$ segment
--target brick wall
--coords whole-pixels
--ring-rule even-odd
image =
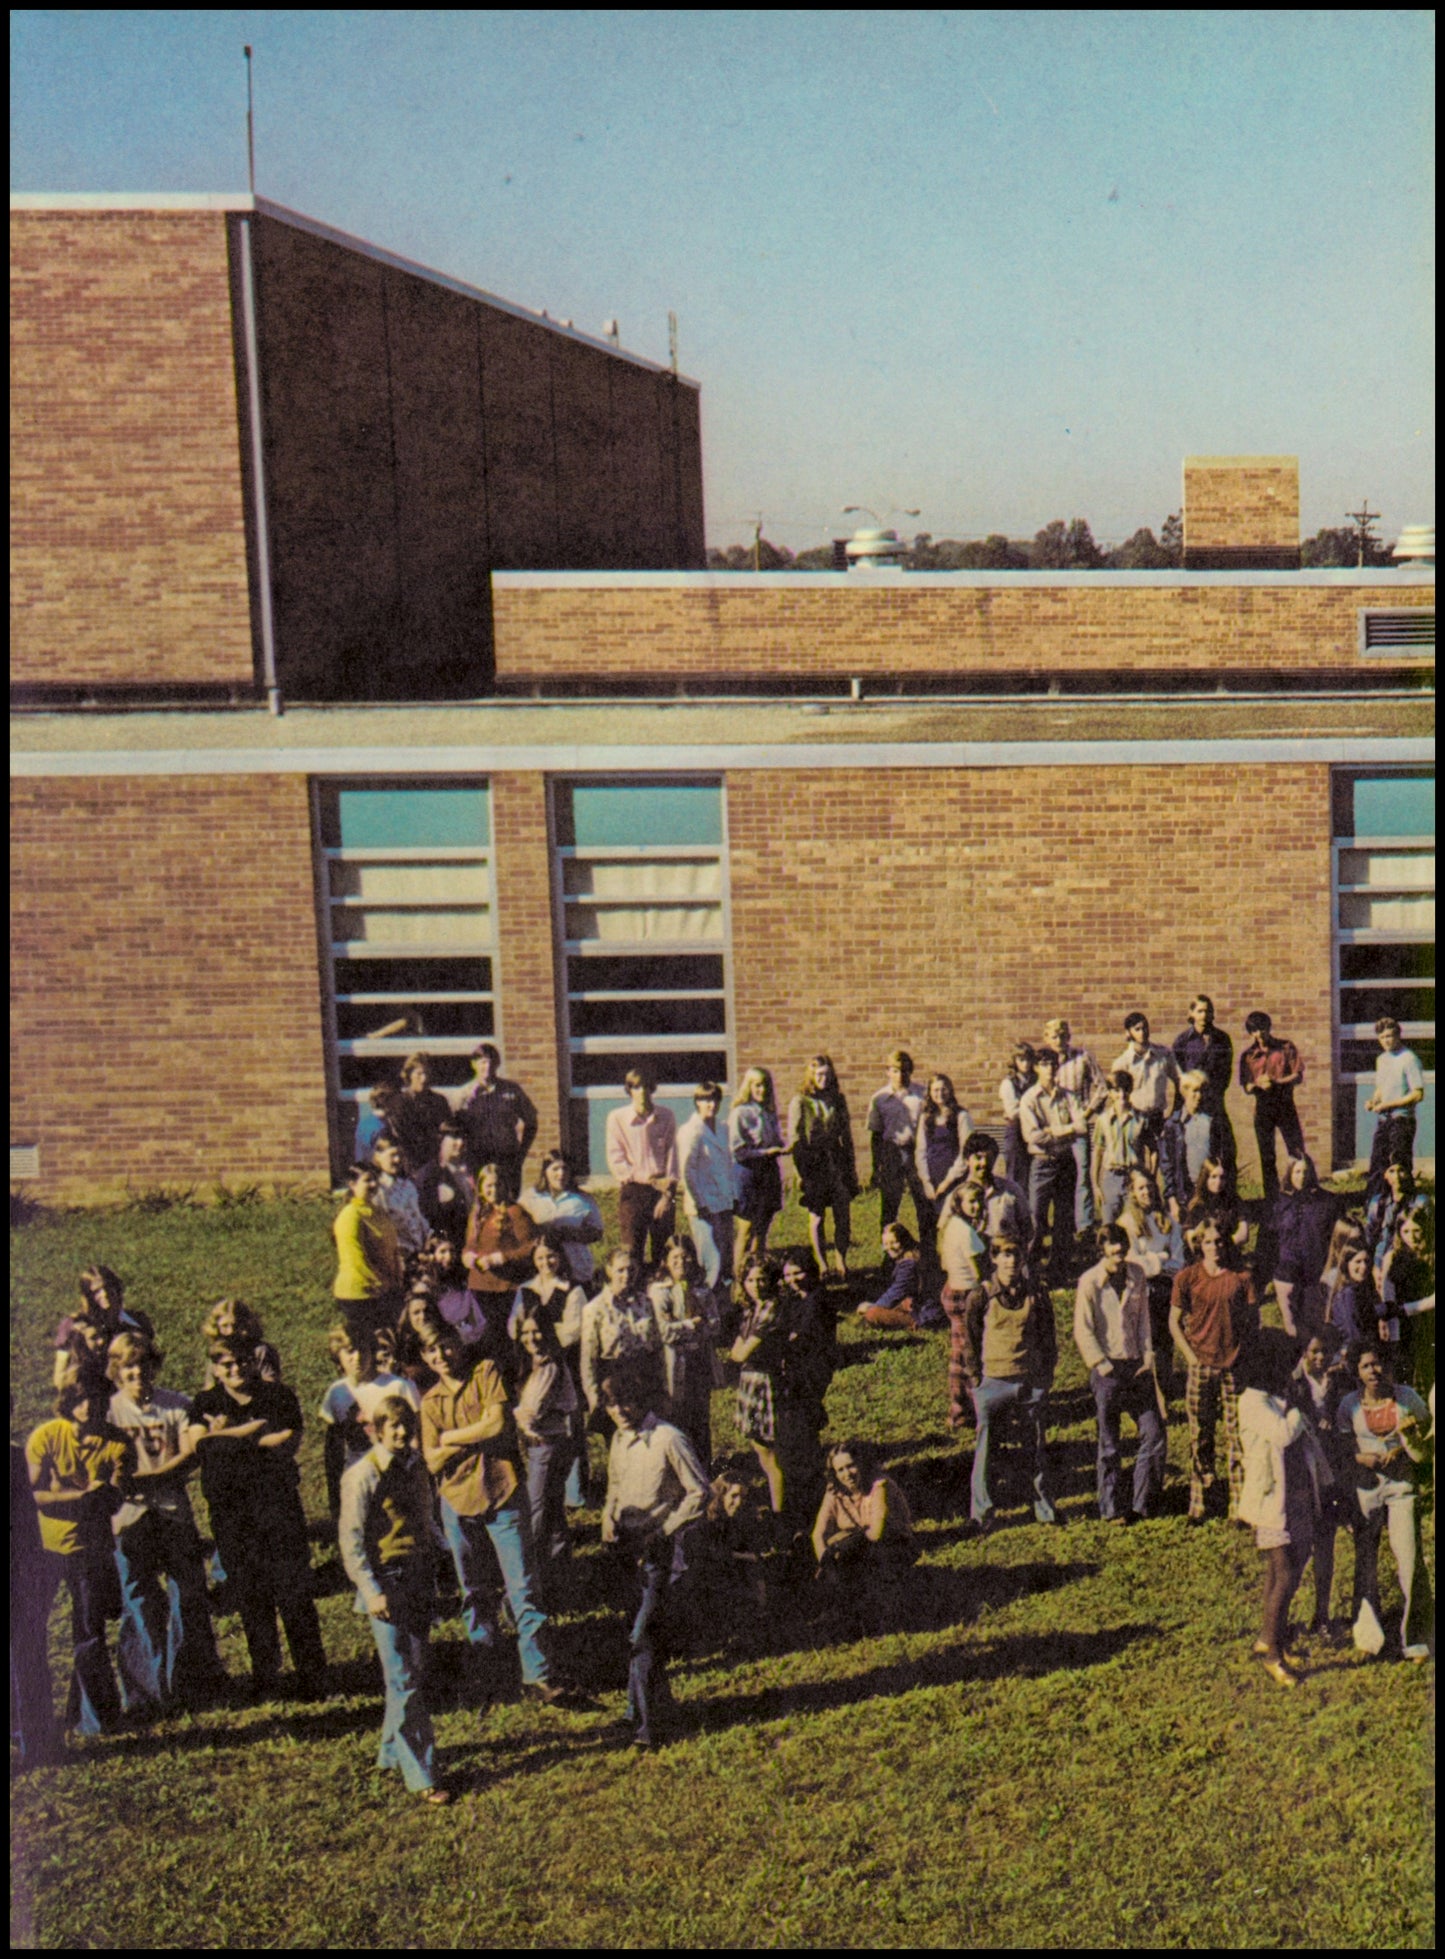
[[[11,215],[12,323],[12,685],[251,684],[254,673],[225,217],[218,213],[109,212],[104,214],[18,212]]]
[[[875,586],[820,574],[816,586],[721,575],[646,585],[494,583],[493,605],[498,679],[510,682],[683,675],[692,677],[863,676],[888,681],[905,674],[1060,674],[1132,671],[1306,670],[1358,666],[1358,614],[1363,606],[1434,607],[1434,584],[1380,586],[1219,583],[1157,585],[1093,582],[1083,573],[1077,583],[1042,585],[1007,580],[984,584],[905,578]]]
[[[536,773],[506,772],[492,774],[491,787],[501,1002],[503,1071],[527,1088],[538,1108],[539,1130],[534,1152],[559,1147],[564,1133],[560,1086],[561,1066],[548,824],[546,778]]]
[[[922,1070],[947,1072],[976,1120],[1001,1122],[996,1093],[1016,1038],[1041,1041],[1044,1020],[1062,1013],[1104,1067],[1124,1048],[1123,1014],[1141,1008],[1166,1044],[1188,1024],[1187,1001],[1202,989],[1239,1048],[1245,1014],[1261,1006],[1300,1048],[1308,1072],[1299,1102],[1307,1140],[1324,1167],[1330,1159],[1330,804],[1327,766],[1272,764],[1266,767],[755,772],[727,778],[737,1064],[772,1067],[783,1099],[795,1092],[805,1060],[820,1048],[831,1052],[853,1111],[862,1162],[867,1160],[863,1118],[891,1047],[905,1043]],[[1244,1166],[1257,1162],[1247,1101],[1236,1088],[1228,1100]]]
[[[1287,569],[1299,562],[1299,459],[1290,456],[1186,457],[1183,467],[1183,549],[1186,568],[1221,569],[1244,562]]]
[[[11,1139],[40,1146],[41,1181],[25,1187],[43,1198],[76,1199],[131,1185],[322,1179],[328,1173],[328,1136],[310,827],[303,777],[26,779],[12,783]]]

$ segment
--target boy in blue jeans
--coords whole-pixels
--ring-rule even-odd
[[[433,1729],[421,1692],[433,1605],[432,1496],[429,1478],[416,1450],[419,1416],[404,1397],[389,1394],[377,1404],[373,1418],[376,1441],[342,1476],[339,1544],[343,1563],[366,1608],[382,1667],[386,1699],[378,1766],[399,1769],[408,1790],[431,1804],[446,1804],[450,1794],[436,1783]]]

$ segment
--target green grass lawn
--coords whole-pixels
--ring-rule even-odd
[[[1299,1691],[1283,1693],[1250,1660],[1260,1586],[1251,1534],[1220,1523],[1187,1533],[1179,1487],[1186,1459],[1183,1421],[1171,1422],[1168,1514],[1133,1531],[1111,1531],[1094,1518],[1092,1404],[1061,1292],[1055,1451],[1065,1530],[1035,1526],[1019,1480],[1005,1485],[999,1532],[983,1543],[965,1538],[967,1454],[944,1433],[946,1335],[876,1335],[844,1325],[845,1360],[829,1394],[830,1432],[876,1441],[913,1503],[925,1552],[912,1588],[865,1636],[851,1623],[798,1608],[767,1634],[723,1626],[673,1672],[686,1738],[640,1758],[612,1730],[624,1707],[622,1626],[603,1598],[594,1518],[577,1560],[577,1603],[554,1628],[560,1666],[599,1683],[593,1708],[557,1713],[513,1700],[480,1717],[444,1686],[458,1672],[460,1621],[438,1627],[441,1766],[459,1799],[428,1811],[373,1765],[382,1707],[365,1624],[340,1588],[319,1600],[339,1692],[330,1702],[221,1709],[74,1746],[68,1762],[13,1782],[12,1938],[23,1947],[689,1946],[1412,1947],[1433,1944],[1430,1716],[1432,1671],[1319,1649]],[[204,1308],[229,1291],[257,1306],[308,1415],[301,1476],[309,1516],[326,1517],[315,1407],[332,1374],[325,1349],[332,1267],[328,1201],[44,1214],[12,1231],[12,1375],[17,1440],[48,1412],[51,1333],[83,1264],[103,1259],[153,1317],[169,1357],[161,1380],[182,1389],[200,1384]],[[245,1669],[238,1620],[219,1620],[222,1651],[234,1674]],[[864,1260],[876,1246],[876,1204],[865,1197],[856,1211]],[[1340,1536],[1334,1604],[1347,1609],[1353,1554]],[[727,1394],[714,1406],[716,1449],[737,1447]],[[58,1692],[69,1670],[61,1608],[51,1630]],[[776,1242],[801,1241],[801,1217],[787,1213]],[[318,1529],[317,1567],[332,1555]]]

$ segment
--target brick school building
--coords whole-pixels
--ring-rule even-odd
[[[859,1124],[893,1046],[950,1075],[977,1122],[997,1124],[996,1088],[1014,1043],[1058,1013],[1106,1065],[1135,1007],[1170,1041],[1203,990],[1238,1046],[1246,1013],[1262,1006],[1305,1057],[1302,1121],[1322,1168],[1363,1155],[1375,1017],[1395,1013],[1428,1069],[1418,1154],[1433,1157],[1433,570],[1298,571],[1298,476],[1290,458],[1191,458],[1185,465],[1185,569],[1173,573],[704,573],[699,389],[685,378],[255,199],[13,201],[15,571],[12,588],[12,1171],[34,1195],[70,1201],[158,1183],[316,1182],[339,1172],[366,1089],[419,1047],[457,1090],[477,1039],[493,1038],[542,1111],[541,1146],[562,1140],[599,1170],[601,1121],[635,1059],[648,1059],[680,1108],[697,1080],[766,1065],[786,1098],[814,1051],[831,1053]],[[1239,1093],[1230,1101],[1247,1171],[1253,1134]]]

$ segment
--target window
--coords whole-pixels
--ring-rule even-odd
[[[683,1120],[693,1112],[692,1095],[700,1079],[726,1080],[730,1073],[727,880],[722,787],[718,781],[564,782],[554,785],[555,885],[564,972],[569,1147],[581,1168],[604,1174],[603,1132],[608,1109],[625,1099],[623,1076],[634,1065],[647,1062],[659,1078],[658,1098]]]
[[[496,1036],[495,943],[488,787],[483,783],[405,784],[321,785],[318,795],[320,889],[332,1054],[331,1078],[336,1146],[342,1163],[350,1160],[357,1116],[374,1084],[396,1080],[401,1059],[420,1048],[431,1057],[433,1084],[446,1092],[470,1080],[469,1054],[478,1040]]]
[[[1346,1164],[1368,1157],[1375,1118],[1364,1106],[1373,1088],[1373,1070],[1379,1051],[1373,1023],[1383,1016],[1400,1020],[1405,1044],[1419,1055],[1428,1087],[1418,1111],[1417,1156],[1433,1157],[1435,993],[1434,918],[1434,782],[1432,772],[1371,773],[1339,770],[1333,781],[1335,974],[1335,1160]]]
[[[1359,614],[1359,653],[1361,657],[1390,658],[1400,660],[1433,661],[1435,654],[1435,610],[1433,606],[1395,609],[1362,609]]]

